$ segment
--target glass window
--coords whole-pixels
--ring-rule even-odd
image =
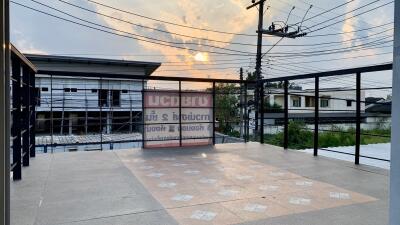
[[[108,90],[102,90],[100,89],[98,93],[98,105],[101,107],[108,106]]]
[[[35,101],[35,106],[40,106],[41,104],[41,95],[40,88],[35,88],[34,91],[34,95],[35,99],[34,103]]]
[[[306,108],[307,107],[315,107],[315,97],[310,96],[306,96],[305,99]]]
[[[348,100],[346,101],[347,103],[347,107],[351,107],[352,105],[352,100]]]
[[[118,90],[112,90],[112,106],[120,106],[120,91]]]
[[[295,107],[301,107],[301,98],[299,97],[293,97],[292,100],[292,106]]]
[[[325,108],[329,107],[329,99],[321,99],[320,102],[320,106],[321,108]]]

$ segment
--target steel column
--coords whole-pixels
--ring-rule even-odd
[[[355,164],[359,164],[360,155],[360,151],[361,133],[361,73],[357,73],[356,76],[356,133],[355,158]]]
[[[145,118],[145,104],[144,106],[145,102],[145,81],[143,78],[142,83],[142,92],[141,90],[142,97],[141,95],[142,99],[142,148],[146,147],[145,146],[145,131],[146,127]]]
[[[260,90],[260,143],[263,144],[264,144],[264,94],[265,96],[264,89],[264,83],[261,83]]]
[[[244,89],[244,105],[245,109],[244,110],[245,115],[244,116],[244,138],[245,142],[248,142],[248,138],[249,130],[248,131],[249,126],[248,122],[249,122],[248,103],[247,94],[247,83],[245,83]]]
[[[36,101],[37,101],[35,97],[35,73],[31,71],[29,77],[30,90],[29,93],[29,102],[30,110],[29,115],[30,133],[29,131],[30,137],[30,157],[35,157],[36,154],[35,147],[36,144],[35,139],[36,111]]]
[[[182,98],[181,85],[181,81],[179,81],[179,93],[178,91],[179,95],[179,146],[183,147],[182,146]]]
[[[216,102],[216,84],[217,83],[213,82],[213,86],[212,93],[213,102],[212,115],[213,113],[212,119],[213,117],[212,126],[213,126],[212,131],[213,132],[212,135],[212,142],[214,146],[216,144],[215,127],[215,123],[216,117],[215,119],[216,112],[215,108]]]
[[[320,105],[319,96],[319,78],[317,75],[315,78],[315,95],[314,102],[315,106],[314,119],[314,156],[318,156],[319,140],[319,103]]]
[[[103,121],[102,114],[103,116],[102,109],[102,104],[103,106],[102,98],[102,94],[103,86],[102,88],[103,81],[102,83],[102,79],[101,77],[99,81],[100,83],[100,89],[98,95],[99,102],[100,108],[99,113],[100,111],[99,115],[100,113],[99,117],[100,119],[99,123],[100,121],[100,146],[101,152],[103,149]]]
[[[50,117],[51,129],[50,127],[51,133],[51,153],[53,153],[54,142],[53,137],[54,129],[53,106],[53,75],[50,75]]]
[[[12,90],[12,104],[13,108],[12,113],[12,119],[11,136],[13,139],[13,163],[14,167],[13,172],[13,180],[19,180],[22,178],[21,163],[21,127],[22,129],[21,122],[21,92],[22,94],[21,87],[21,65],[19,59],[13,56],[12,61],[12,77],[13,81]]]
[[[288,128],[289,120],[288,111],[289,101],[288,90],[289,82],[290,81],[286,80],[284,82],[284,138],[283,145],[284,149],[288,149],[289,140],[288,137]]]
[[[23,162],[23,166],[29,166],[30,150],[29,152],[30,146],[30,132],[29,134],[30,129],[29,120],[30,122],[30,118],[29,91],[30,93],[29,80],[30,72],[28,66],[23,66],[22,77],[22,113],[21,117],[22,121],[22,130],[23,134],[22,135],[22,147],[23,157],[22,155]]]

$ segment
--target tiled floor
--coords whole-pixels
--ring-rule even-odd
[[[173,218],[181,224],[231,224],[312,211],[348,205],[370,202],[376,200],[375,198],[344,189],[336,186],[310,179],[288,171],[263,163],[241,157],[235,154],[203,154],[168,157],[164,155],[151,157],[144,159],[131,152],[119,151],[118,155],[127,168],[138,178],[149,192],[157,199]]]
[[[11,183],[11,224],[16,225],[180,225],[203,224],[281,225],[368,225],[387,224],[388,200],[388,171],[320,157],[313,157],[307,154],[294,151],[285,151],[277,147],[255,143],[241,144],[237,143],[204,147],[149,150],[134,149],[115,151],[78,152],[47,154],[40,154],[32,160],[30,166],[23,169],[23,180]]]

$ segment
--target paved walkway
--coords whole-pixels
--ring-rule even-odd
[[[48,154],[42,154],[32,161],[32,166],[23,170],[23,181],[11,182],[12,224],[69,224],[73,225],[110,224],[141,224],[151,225],[184,224],[239,224],[306,225],[320,224],[329,225],[358,225],[387,224],[388,175],[386,170],[363,166],[356,166],[350,163],[321,157],[316,158],[304,153],[292,151],[284,151],[276,147],[254,143],[247,144],[228,144],[197,148],[150,150],[143,151],[139,149],[97,152],[83,152]]]

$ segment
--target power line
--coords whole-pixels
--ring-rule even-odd
[[[340,60],[347,59],[364,58],[374,56],[385,55],[389,54],[393,54],[393,52],[385,52],[383,53],[379,53],[366,55],[360,56],[349,57],[339,58],[330,59],[320,60],[305,61],[295,62],[289,62],[292,64],[303,64],[319,62],[327,62]]]
[[[88,1],[101,6],[111,9],[126,13],[132,15],[150,20],[151,20],[168,24],[181,27],[192,29],[204,31],[216,33],[234,35],[245,36],[254,37],[258,35],[241,33],[236,33],[225,31],[219,31],[211,29],[202,28],[179,24],[164,20],[154,18],[138,14],[139,13],[136,13],[121,9],[95,1],[91,0],[88,0]]]
[[[78,20],[91,24],[116,31],[126,33],[130,35],[136,36],[149,39],[151,40],[163,42],[172,44],[187,45],[199,45],[199,44],[195,43],[187,42],[172,42],[146,36],[124,31],[93,22],[81,18],[57,9],[53,7],[35,0],[30,0],[36,3],[46,7],[63,14],[71,17]],[[245,53],[252,54],[249,52],[245,52],[237,50],[220,47],[212,45],[204,44],[200,44],[201,46],[204,46],[223,50],[241,53]],[[63,0],[58,0],[61,1]]]
[[[214,42],[227,44],[234,45],[253,46],[257,46],[256,44],[237,42],[231,42],[212,39],[208,38],[204,38],[178,33],[168,31],[150,27],[139,24],[134,23],[130,21],[125,20],[108,15],[92,10],[85,8],[63,0],[57,0],[59,1],[72,6],[89,12],[119,21],[123,22],[140,27],[157,31],[169,34],[173,34],[179,36],[197,39],[200,40],[210,41]],[[297,44],[289,45],[279,45],[282,46],[305,46],[324,45],[329,43],[317,43],[315,44],[305,44],[295,45]],[[32,1],[42,5],[46,5],[35,0],[30,0]],[[274,46],[272,45],[265,45],[265,44],[262,46]]]
[[[388,41],[380,43],[375,44],[372,46],[362,47],[364,46],[359,47],[355,49],[351,49],[341,48],[345,50],[341,50],[328,52],[315,53],[311,54],[312,53],[300,54],[295,54],[295,53],[288,55],[290,54],[282,55],[274,55],[274,57],[283,57],[292,59],[293,58],[299,58],[310,57],[327,55],[343,53],[350,52],[355,52],[364,50],[369,49],[374,49],[379,48],[381,49],[389,47],[394,47],[391,45],[387,45],[381,46],[386,43],[392,42],[392,40],[390,41]]]
[[[313,7],[317,8],[324,11],[328,9],[326,9],[317,5],[313,5]],[[309,6],[313,4],[311,4],[303,0],[297,0]],[[362,19],[360,19],[360,21],[369,26],[371,26],[371,24]],[[339,15],[338,13],[334,13],[333,11],[329,12],[335,15]],[[329,18],[327,17],[323,16],[325,17],[323,18]],[[353,26],[358,27],[360,26],[356,26],[355,25]]]
[[[129,21],[123,20],[94,11],[62,0],[57,0],[59,1],[72,6],[97,14],[121,21],[132,24],[138,26],[147,28],[170,34],[173,34],[188,37],[195,38],[201,40],[205,40],[224,43],[229,44],[237,45],[256,46],[255,44],[242,43],[238,42],[232,42],[222,41],[210,39],[200,38],[192,36],[189,36],[182,34],[175,33],[167,31],[149,27],[138,24],[133,23]],[[36,3],[41,5],[72,17],[79,20],[109,29],[114,29],[109,27],[105,26],[85,20],[62,11],[50,6],[35,0],[30,0]],[[233,49],[224,48],[216,46],[205,44],[200,44],[203,46],[225,50],[229,51],[252,54],[252,53],[240,51]],[[304,46],[323,45],[327,45],[335,43],[340,43],[338,42],[324,42],[326,43],[305,44],[295,45],[297,44],[289,45],[279,45],[282,46]],[[155,39],[150,37],[135,34],[123,31],[118,30],[118,31],[141,37],[148,38],[153,40],[160,41],[164,42],[164,40]],[[199,45],[195,43],[190,43],[172,42],[165,41],[165,42],[175,44],[188,44]],[[368,38],[368,36],[365,37],[357,38],[343,41],[343,42],[355,40],[364,38]],[[276,46],[274,45],[262,45],[265,46]]]
[[[387,3],[386,3],[373,8],[363,12],[357,14],[339,21],[329,24],[320,28],[315,29],[310,31],[309,33],[312,33],[326,28],[334,25],[345,21],[356,17],[364,14],[370,12],[388,5],[394,3],[394,1],[392,1]],[[345,13],[345,14],[335,17],[330,20],[327,20],[312,26],[318,26],[324,23],[329,22],[332,20],[340,17],[351,12],[353,12],[359,9],[381,0],[377,0],[373,2],[362,6],[350,11]]]
[[[337,44],[333,44],[329,45],[316,47],[310,48],[304,48],[297,50],[296,51],[296,52],[303,51],[331,51],[331,49],[326,49],[328,48],[337,47],[335,48],[342,49],[349,49],[357,47],[353,42],[361,41],[365,39],[370,39],[368,38],[363,38],[354,40],[347,44],[351,46],[349,47],[346,46],[342,47],[338,47],[342,45]],[[375,43],[385,40],[389,38],[393,39],[393,35],[384,35],[382,36],[376,37],[372,37],[370,38],[374,40],[366,40],[364,41],[365,43],[359,45],[365,46],[369,46]],[[344,44],[346,43],[348,42],[344,42]]]
[[[329,12],[331,12],[344,6],[356,0],[348,0],[350,1],[346,1],[346,2],[336,6],[330,9],[326,10],[311,17],[305,19],[303,22],[310,20],[317,17],[325,14]],[[297,24],[301,23],[299,22],[297,23],[295,24]]]
[[[280,56],[282,55],[286,55],[290,56],[295,55],[303,55],[308,54],[323,53],[327,53],[342,50],[346,50],[346,51],[359,48],[365,46],[371,45],[372,46],[375,44],[383,44],[388,43],[393,41],[394,40],[384,41],[384,40],[388,38],[391,38],[391,36],[388,36],[377,40],[371,41],[363,44],[355,45],[351,47],[345,47],[328,49],[313,51],[294,52],[292,51],[285,52],[269,53],[271,54],[275,54]]]
[[[83,10],[99,15],[115,20],[133,25],[139,27],[148,29],[164,33],[171,34],[183,37],[192,38],[200,40],[209,41],[220,43],[222,43],[236,45],[256,46],[255,44],[245,43],[235,42],[231,42],[213,39],[194,36],[173,32],[168,31],[143,25],[141,24],[134,23],[130,21],[122,19],[102,13],[89,9],[86,8],[63,0],[57,0],[61,2],[80,9]],[[115,10],[121,11],[121,9],[117,9]],[[30,0],[35,2],[37,2],[34,0]],[[38,3],[41,4],[43,3]]]
[[[232,67],[222,67],[218,68],[220,67],[212,68],[206,68],[190,69],[179,69],[163,70],[156,70],[159,72],[171,72],[188,71],[211,70],[217,70],[234,69],[238,69],[240,68],[239,64],[238,66]]]
[[[205,50],[201,50],[183,47],[175,46],[147,40],[135,37],[125,35],[111,32],[109,31],[94,27],[64,18],[57,16],[53,14],[42,11],[22,4],[12,1],[11,0],[12,3],[31,10],[50,16],[58,19],[61,20],[72,23],[92,29],[111,34],[123,37],[141,41],[155,44],[173,48],[181,49],[198,52],[198,51],[216,54],[225,55],[243,56],[247,56],[254,53],[239,54],[229,53],[218,52]],[[123,31],[105,26],[101,25],[97,25],[100,26],[106,27],[109,29],[114,30],[119,32],[128,33],[128,32]],[[134,36],[138,36],[140,35],[130,34]],[[146,37],[150,40],[151,38]],[[160,41],[163,42],[167,42],[165,41]]]
[[[389,22],[387,23],[367,28],[360,29],[352,31],[343,32],[337,33],[319,34],[313,35],[307,35],[303,37],[307,37],[309,38],[316,37],[320,37],[331,36],[344,35],[342,34],[356,33],[361,31],[372,30],[370,29],[380,28],[384,26],[391,25],[395,24],[393,23],[395,22]]]

